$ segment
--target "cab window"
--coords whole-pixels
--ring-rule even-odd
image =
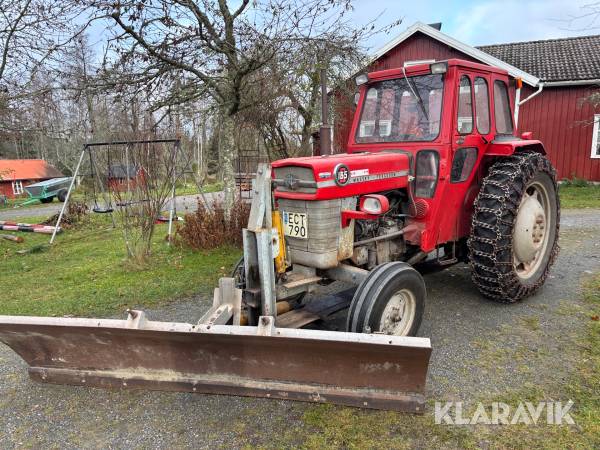
[[[472,94],[471,82],[468,76],[462,76],[460,80],[459,89],[458,114],[457,119],[457,129],[460,134],[470,134],[473,130],[473,117]]]
[[[488,85],[485,79],[480,77],[476,77],[474,83],[474,92],[477,128],[480,134],[488,134],[490,131],[490,121],[489,98]]]
[[[513,134],[513,127],[510,106],[510,102],[507,87],[505,83],[497,79],[494,83],[494,106],[496,129],[497,133],[502,134]]]

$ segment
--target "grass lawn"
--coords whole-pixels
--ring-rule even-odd
[[[441,448],[538,449],[585,449],[600,448],[600,320],[600,273],[584,283],[583,290],[586,306],[580,313],[585,324],[584,331],[575,351],[579,353],[578,366],[573,368],[571,376],[557,385],[546,386],[542,383],[534,386],[525,386],[517,392],[508,392],[499,398],[475,398],[474,402],[480,401],[489,406],[493,402],[505,402],[514,412],[521,401],[531,401],[535,406],[539,401],[562,400],[564,405],[569,398],[575,403],[570,413],[576,425],[549,425],[543,421],[537,425],[516,424],[507,426],[485,425],[452,426],[434,424],[434,400],[428,401],[428,411],[423,417],[383,411],[372,411],[326,405],[312,406],[303,415],[304,427],[286,432],[281,438],[281,447],[287,442],[302,442],[304,448],[344,448],[348,449],[411,448]],[[466,411],[462,417],[471,418],[476,407],[465,405]]]
[[[90,215],[89,222],[79,229],[67,230],[58,236],[54,245],[50,247],[44,245],[40,251],[19,256],[16,251],[47,243],[50,236],[30,233],[13,233],[24,237],[26,242],[19,244],[0,239],[0,315],[63,315],[92,316],[118,313],[130,306],[150,306],[199,293],[210,293],[220,277],[228,273],[241,251],[235,248],[225,248],[204,252],[194,252],[178,248],[169,247],[165,241],[166,225],[158,225],[154,240],[153,259],[144,267],[135,267],[124,258],[125,249],[120,231],[110,228],[107,216]],[[22,220],[33,224],[43,218],[33,217]]]
[[[561,203],[561,207],[566,209],[589,208],[600,208],[600,185],[577,186],[569,185],[560,185],[559,192]]]

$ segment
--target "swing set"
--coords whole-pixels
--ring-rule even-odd
[[[176,164],[180,148],[180,139],[157,139],[153,140],[140,140],[86,143],[83,147],[63,204],[56,223],[55,230],[50,240],[50,245],[54,242],[57,230],[64,216],[76,180],[79,175],[86,153],[89,157],[90,175],[92,182],[92,212],[99,214],[110,214],[114,226],[115,222],[113,215],[116,207],[125,207],[134,203],[129,194],[126,201],[113,204],[113,200],[108,190],[109,186],[103,182],[103,175],[98,166],[96,151],[106,149],[107,177],[115,176],[115,167],[123,171],[128,195],[130,191],[132,173],[137,176],[138,169],[130,160],[129,150],[135,145],[166,144],[173,144],[172,157],[172,163]],[[168,243],[172,235],[172,225],[175,215],[175,192],[177,177],[176,170],[173,171],[168,222]],[[113,147],[125,147],[125,164],[115,166],[111,157],[111,151]],[[99,201],[99,195],[101,199],[101,205]],[[137,202],[145,201],[142,199]]]

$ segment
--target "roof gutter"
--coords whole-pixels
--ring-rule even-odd
[[[544,84],[548,87],[557,87],[578,86],[600,84],[600,79],[590,79],[586,80],[569,80],[563,81],[547,82]]]
[[[540,94],[546,85],[547,84],[541,81],[538,84],[538,90],[533,93],[524,99],[520,101],[520,96],[521,88],[516,90],[515,103],[514,120],[515,124],[515,128],[517,128],[518,124],[519,112],[520,106],[524,104],[535,97]]]

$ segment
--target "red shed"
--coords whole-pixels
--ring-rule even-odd
[[[127,166],[124,164],[115,164],[108,167],[107,178],[107,185],[110,190],[116,192],[123,192],[129,189],[133,189],[145,182],[145,174],[144,170],[136,165]]]
[[[14,198],[24,193],[24,187],[31,184],[50,179],[64,177],[64,175],[57,169],[49,164],[45,160],[33,159],[25,160],[0,160],[0,194],[9,198]]]
[[[534,137],[542,140],[560,178],[578,177],[593,181],[600,181],[600,103],[596,97],[595,105],[589,100],[592,94],[600,95],[600,35],[472,47],[443,33],[436,28],[422,23],[416,23],[375,53],[369,63],[368,72],[401,67],[409,61],[438,60],[458,58],[504,68],[513,77],[512,90],[512,101],[520,104],[515,113],[519,132],[532,131]],[[351,103],[337,92],[336,97],[336,117],[334,125],[334,147],[337,152],[345,151],[348,140],[353,112]],[[514,81],[517,77],[523,81],[523,88],[517,92]]]

